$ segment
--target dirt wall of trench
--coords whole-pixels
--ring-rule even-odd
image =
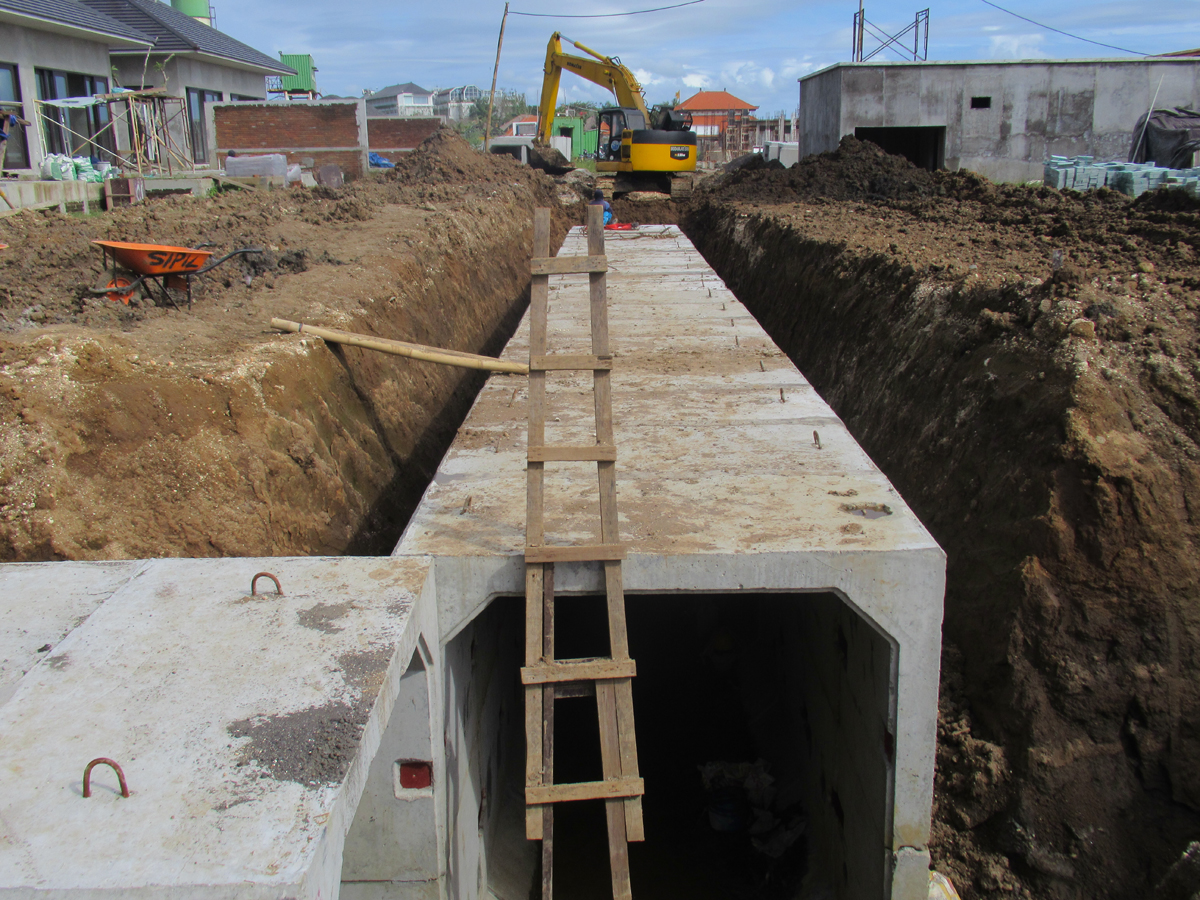
[[[49,212],[0,219],[0,239],[11,246],[0,259],[6,289],[0,303],[0,560],[107,559],[179,556],[389,553],[483,381],[479,373],[330,345],[309,336],[276,334],[267,324],[273,316],[491,355],[502,350],[527,304],[533,208],[551,206],[556,246],[568,228],[548,178],[510,160],[481,157],[455,136],[440,132],[387,176],[337,192],[286,191],[176,198],[86,219]],[[191,312],[146,300],[128,307],[85,295],[100,269],[92,238],[178,243],[217,242],[219,250],[255,244],[269,249],[261,259],[231,263],[199,281]]]
[[[1195,283],[1150,272],[1190,250],[1191,213],[1166,221],[1151,210],[1112,209],[1113,230],[1145,226],[1147,237],[1096,234],[1095,258],[1050,217],[1030,222],[1030,210],[1057,204],[1023,196],[1011,230],[996,224],[1010,214],[992,209],[992,223],[949,228],[937,210],[955,202],[944,198],[918,210],[785,198],[773,184],[757,197],[703,196],[681,216],[686,231],[707,259],[840,416],[949,554],[933,853],[938,867],[952,875],[963,897],[1130,898],[1150,896],[1164,871],[1200,833],[1200,584],[1197,550],[1200,470],[1197,429]]]

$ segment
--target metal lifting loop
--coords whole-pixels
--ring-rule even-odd
[[[276,576],[268,572],[261,572],[254,575],[252,581],[251,590],[252,596],[257,595],[256,584],[258,579],[264,577],[268,578],[274,583],[278,595],[282,596],[283,594],[279,580]]]
[[[87,764],[83,777],[82,797],[87,798],[91,796],[90,780],[92,769],[99,764],[109,765],[116,773],[119,781],[121,796],[127,799],[130,795],[123,771],[118,763],[109,758],[95,758]]]

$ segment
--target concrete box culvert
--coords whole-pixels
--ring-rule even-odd
[[[926,897],[945,559],[940,549],[842,424],[675,226],[651,226],[608,240],[610,320],[622,538],[630,545],[624,572],[631,628],[642,608],[674,604],[683,625],[713,603],[741,619],[744,665],[731,677],[755,687],[738,700],[747,719],[743,754],[763,756],[775,778],[793,791],[807,821],[808,863],[814,877],[841,897]],[[512,646],[502,645],[502,597],[523,591],[525,384],[494,377],[481,393],[395,551],[432,557],[441,637],[445,650],[447,868],[451,896],[474,897],[489,883],[504,894],[528,889],[535,861],[519,830],[520,795],[523,736],[505,730],[522,716],[515,673],[521,654],[519,626]],[[595,476],[588,466],[567,464],[546,469],[547,534],[576,543],[593,540]],[[591,441],[591,391],[586,375],[556,374],[549,386],[548,442]],[[551,280],[550,347],[556,353],[587,349],[587,276],[562,276]],[[562,597],[586,596],[602,589],[595,565],[559,564],[555,588]],[[529,354],[526,321],[505,350],[515,360]],[[639,859],[655,853],[653,832],[633,853],[636,892]],[[655,656],[673,649],[650,643],[637,663],[652,672]],[[567,237],[562,254],[585,252],[578,229]],[[654,730],[638,707],[639,741],[653,741]],[[653,776],[647,771],[646,816],[655,804]],[[757,640],[778,647],[776,655],[752,653]],[[641,749],[649,759],[662,749],[647,742]]]
[[[182,560],[0,566],[0,610],[6,622],[0,722],[7,754],[0,782],[7,842],[0,851],[0,897],[443,897],[524,896],[533,878],[532,851],[513,819],[512,772],[523,770],[522,711],[513,698],[521,652],[525,479],[524,382],[496,376],[484,386],[391,558]],[[646,672],[635,711],[646,761],[649,840],[634,853],[667,857],[655,802],[672,815],[663,759],[704,752],[705,761],[764,762],[807,821],[808,866],[838,897],[926,898],[944,565],[942,551],[836,417],[675,227],[645,227],[608,242],[621,538],[630,546],[624,574],[639,666]],[[714,711],[694,708],[675,737],[663,737],[654,710],[665,691],[700,700],[654,668],[681,655],[731,663],[717,687],[740,686]],[[562,464],[547,474],[547,533],[560,541],[593,540],[595,477],[584,465]],[[556,353],[586,350],[587,279],[565,275],[551,280],[551,344]],[[553,376],[548,438],[578,444],[590,430],[591,386],[575,375]],[[89,801],[77,796],[78,768],[100,754],[126,762],[132,797],[118,798],[99,781]],[[591,597],[602,589],[595,566],[563,563],[555,573],[563,597]],[[396,790],[396,764],[416,760],[433,764],[429,788]],[[727,753],[694,736],[729,710],[745,721],[719,730],[740,743]],[[263,569],[279,576],[284,593],[250,597],[250,577]],[[514,359],[529,354],[525,325],[505,350]],[[715,645],[705,623],[714,616],[731,634]],[[582,253],[583,236],[575,232],[562,252]]]

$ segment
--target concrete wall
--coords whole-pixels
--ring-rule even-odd
[[[1000,182],[1040,179],[1044,159],[1050,155],[1093,155],[1098,161],[1126,159],[1136,121],[1148,109],[1158,89],[1157,107],[1194,106],[1200,102],[1200,60],[1121,60],[838,64],[801,80],[801,155],[833,150],[843,135],[853,134],[856,127],[942,126],[946,128],[945,168],[970,169]],[[991,97],[990,109],[971,109],[971,97]]]
[[[523,649],[523,598],[499,598],[462,630],[444,648],[446,775],[443,790],[448,809],[448,876],[445,892],[456,900],[476,900],[488,897],[489,883],[497,880],[496,896],[524,899],[533,880],[534,855],[538,845],[524,840],[524,771],[523,700],[518,688]]]
[[[0,62],[17,65],[23,108],[20,116],[36,124],[24,128],[32,170],[39,166],[45,152],[39,125],[38,106],[33,102],[37,96],[37,82],[34,68],[46,68],[104,77],[110,80],[108,46],[105,40],[90,41],[61,34],[39,31],[5,23],[2,28],[3,40],[0,44]],[[12,169],[19,172],[28,170]]]
[[[368,122],[364,100],[337,100],[293,101],[289,103],[237,104],[210,104],[206,111],[209,121],[209,158],[221,166],[230,150],[243,154],[280,153],[286,155],[289,165],[310,157],[316,167],[331,163],[339,165],[348,181],[360,177],[368,170]]]
[[[347,900],[437,899],[439,895],[440,852],[435,795],[440,780],[436,765],[433,785],[428,788],[404,788],[399,781],[400,762],[415,760],[433,762],[432,716],[437,704],[432,704],[429,677],[421,647],[413,656],[401,680],[393,711],[372,764],[356,816],[348,833],[343,854],[341,896]]]
[[[184,98],[187,87],[222,92],[224,100],[231,100],[230,94],[265,99],[265,75],[219,63],[212,60],[188,57],[151,55],[143,73],[144,56],[113,55],[112,62],[120,84],[125,87],[166,87],[169,95]]]

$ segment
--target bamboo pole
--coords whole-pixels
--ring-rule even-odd
[[[510,374],[525,375],[529,373],[529,365],[484,356],[405,342],[371,337],[333,329],[327,329],[278,318],[271,318],[271,326],[282,331],[311,334],[324,340],[424,361],[465,368]]]

